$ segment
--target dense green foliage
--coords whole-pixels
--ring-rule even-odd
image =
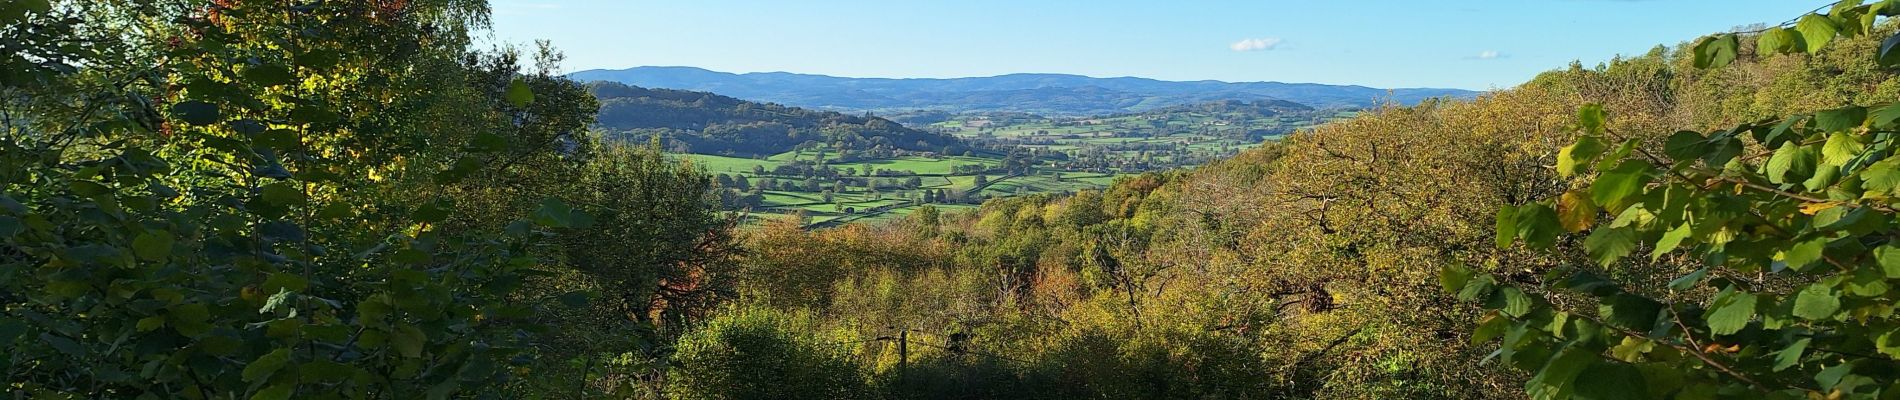
[[[1502,207],[1495,224],[1500,248],[1520,239],[1530,247],[1547,248],[1588,230],[1580,245],[1599,268],[1552,268],[1542,277],[1501,277],[1462,267],[1445,268],[1441,282],[1462,300],[1483,302],[1489,310],[1471,339],[1478,343],[1503,338],[1494,358],[1536,374],[1525,385],[1535,398],[1890,398],[1899,394],[1900,322],[1896,322],[1893,281],[1900,278],[1900,242],[1895,242],[1896,137],[1900,137],[1900,106],[1887,96],[1883,105],[1854,105],[1755,121],[1705,133],[1685,129],[1658,140],[1611,129],[1603,106],[1584,106],[1577,119],[1578,138],[1556,156],[1557,174],[1582,177],[1575,187],[1543,201]],[[1841,36],[1861,36],[1873,31],[1878,15],[1900,15],[1900,3],[1847,1],[1825,13],[1802,16],[1793,28],[1771,27],[1759,33],[1757,55],[1819,51]],[[1731,33],[1703,39],[1691,48],[1697,68],[1722,68],[1735,62],[1738,38]],[[1892,35],[1874,53],[1875,64],[1900,67],[1900,59],[1888,59],[1900,35]],[[1672,272],[1681,276],[1666,280],[1654,276]]]
[[[768,310],[745,310],[715,318],[680,339],[674,361],[676,368],[668,382],[668,396],[678,399],[766,399],[771,398],[852,399],[869,397],[865,382],[860,379],[858,363],[833,342],[826,341],[812,331],[817,328],[808,322],[810,318]]]
[[[515,51],[470,52],[466,35],[486,22],[483,1],[8,2],[0,6],[0,30],[7,36],[0,110],[0,335],[8,395],[39,398],[347,398],[540,397],[577,388],[518,377],[561,373],[566,360],[632,352],[672,315],[691,315],[718,296],[729,235],[708,197],[710,178],[667,161],[657,150],[600,145],[588,132],[596,102],[583,88],[552,73],[558,56],[544,48],[525,72]],[[589,338],[576,326],[609,332]]]

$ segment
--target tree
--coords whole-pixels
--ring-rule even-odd
[[[534,170],[574,156],[554,149],[578,142],[594,105],[579,86],[547,71],[520,71],[515,52],[481,53],[467,50],[468,2],[334,3],[228,2],[169,5],[41,1],[0,4],[0,30],[9,39],[0,69],[0,105],[9,117],[0,122],[0,242],[0,343],[4,343],[8,390],[19,395],[84,398],[280,398],[321,393],[363,397],[409,393],[442,397],[483,392],[509,382],[502,366],[540,338],[530,317],[550,296],[520,289],[540,265],[558,263],[544,248],[556,230],[585,227],[588,216],[540,193],[521,193],[501,203],[480,194],[493,180],[529,180],[561,171]]]
[[[1580,178],[1582,186],[1540,201],[1503,207],[1496,220],[1500,247],[1521,239],[1528,247],[1543,249],[1587,231],[1581,246],[1602,269],[1554,270],[1549,288],[1526,286],[1463,266],[1446,267],[1440,281],[1461,300],[1482,302],[1489,311],[1473,335],[1474,342],[1502,339],[1502,360],[1536,373],[1526,386],[1534,397],[1636,397],[1673,392],[1685,397],[1724,394],[1769,398],[1879,398],[1892,395],[1900,373],[1884,367],[1900,356],[1900,324],[1890,317],[1894,306],[1888,283],[1900,275],[1900,242],[1893,238],[1900,161],[1891,151],[1900,128],[1900,103],[1850,106],[1749,123],[1708,133],[1681,131],[1668,136],[1659,148],[1609,127],[1603,106],[1587,105],[1577,114],[1578,139],[1557,154],[1557,173]],[[1871,31],[1874,16],[1900,14],[1900,3],[1846,1],[1828,13],[1803,16],[1794,28],[1770,27],[1760,34],[1757,51],[1764,54],[1819,50],[1836,36]],[[1644,262],[1625,258],[1646,249],[1649,261],[1680,260],[1688,272],[1666,282],[1619,280],[1613,267]],[[1736,61],[1737,34],[1706,37],[1692,48],[1696,67],[1719,68]],[[1900,66],[1900,50],[1887,45],[1877,55],[1885,66]],[[1595,310],[1577,309],[1577,304],[1595,303]],[[1885,42],[1900,43],[1898,34]]]

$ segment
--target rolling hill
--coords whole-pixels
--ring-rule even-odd
[[[652,89],[609,82],[595,82],[587,86],[600,102],[597,118],[598,127],[627,140],[644,140],[657,136],[668,142],[668,147],[679,152],[748,156],[765,156],[821,144],[843,149],[884,152],[896,149],[939,152],[948,149],[960,150],[966,146],[956,137],[912,129],[886,119],[747,101],[711,93],[665,89]]]
[[[1230,100],[1284,100],[1321,108],[1364,108],[1389,100],[1409,105],[1433,97],[1471,98],[1479,92],[1456,89],[1413,88],[1385,89],[1358,86],[1270,82],[1170,81],[1131,77],[1103,78],[1063,74],[1014,74],[986,77],[935,79],[854,78],[780,72],[734,74],[691,67],[638,67],[619,70],[586,70],[568,75],[578,81],[608,81],[647,87],[716,92],[744,99],[820,109],[862,111],[935,110],[958,112],[1014,111],[1051,115],[1097,115],[1136,112],[1172,106]]]

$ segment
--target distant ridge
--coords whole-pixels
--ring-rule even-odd
[[[932,152],[960,152],[968,147],[963,141],[952,136],[912,129],[883,118],[804,109],[769,103],[752,102],[711,93],[669,89],[652,89],[611,82],[593,82],[586,86],[600,102],[597,118],[597,126],[618,137],[638,143],[657,137],[667,141],[672,149],[679,152],[744,156],[766,156],[793,150],[801,145],[822,143],[865,151],[889,152],[896,149]]]
[[[619,70],[586,70],[568,75],[578,81],[609,81],[638,86],[712,92],[743,99],[822,109],[857,111],[883,111],[928,109],[952,111],[1007,111],[1057,115],[1096,115],[1143,111],[1166,107],[1229,100],[1284,100],[1321,108],[1364,108],[1388,101],[1409,104],[1436,97],[1470,98],[1480,92],[1458,89],[1416,88],[1383,89],[1360,86],[1270,82],[1170,81],[1131,77],[1102,78],[1065,74],[1013,74],[985,77],[957,78],[854,78],[780,72],[734,74],[693,67],[646,66]]]

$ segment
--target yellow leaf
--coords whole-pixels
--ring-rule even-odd
[[[1804,214],[1809,215],[1814,215],[1822,211],[1839,206],[1839,203],[1831,202],[1824,202],[1822,203],[1809,203],[1802,206],[1800,211]]]
[[[1573,232],[1580,232],[1594,225],[1598,211],[1596,206],[1592,201],[1589,196],[1579,191],[1570,191],[1562,195],[1557,205],[1560,223],[1564,229]]]

